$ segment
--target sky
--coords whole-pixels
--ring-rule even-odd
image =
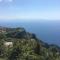
[[[28,20],[29,19],[30,20],[34,20],[34,19],[38,20],[42,19],[49,20],[60,20],[60,0],[0,0],[0,21],[1,19],[4,20],[8,20],[17,19],[21,19],[25,20],[23,19]]]

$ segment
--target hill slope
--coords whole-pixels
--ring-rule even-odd
[[[53,45],[50,45],[46,43],[41,40],[38,39],[35,34],[30,33],[25,31],[25,29],[23,28],[11,28],[1,27],[0,30],[0,58],[3,58],[7,60],[60,60],[60,47],[56,45],[51,44]],[[8,45],[5,44],[6,42],[7,44]],[[10,44],[11,43],[13,44]]]

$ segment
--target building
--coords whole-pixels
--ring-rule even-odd
[[[13,47],[13,42],[4,42],[4,45],[7,47]]]

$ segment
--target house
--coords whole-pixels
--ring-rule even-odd
[[[13,42],[4,42],[4,45],[7,47],[13,47]]]

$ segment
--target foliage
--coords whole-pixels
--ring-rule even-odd
[[[34,34],[28,33],[23,29],[20,30],[20,28],[14,29],[16,28],[12,29],[13,28],[9,29],[11,28],[7,29],[7,32],[3,33],[0,33],[0,57],[1,59],[0,60],[2,59],[3,60],[3,59],[10,60],[60,60],[60,47],[59,47],[55,45],[49,45],[46,43],[45,43],[42,41],[38,39],[37,38]],[[8,47],[4,45],[4,42],[13,42],[13,46],[12,47],[8,46]]]

